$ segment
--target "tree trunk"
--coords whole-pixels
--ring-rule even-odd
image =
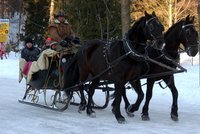
[[[169,0],[169,8],[168,6],[169,10],[169,20],[168,27],[171,27],[172,25],[173,18],[172,5],[172,3],[173,5],[172,0]]]
[[[122,29],[122,36],[127,32],[130,27],[131,18],[130,17],[130,0],[121,0],[121,15]]]
[[[51,0],[50,9],[50,15],[49,22],[52,22],[54,18],[54,8],[55,0]]]

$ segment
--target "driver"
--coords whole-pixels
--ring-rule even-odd
[[[71,41],[72,40],[75,38],[75,34],[72,29],[70,24],[69,23],[66,19],[65,17],[66,17],[63,11],[60,11],[56,16],[55,20],[48,26],[48,38],[49,36],[52,40],[53,41],[60,42],[64,40],[65,39],[67,39]]]

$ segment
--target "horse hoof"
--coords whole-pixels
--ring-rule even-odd
[[[141,117],[143,121],[149,121],[150,119],[148,115],[142,115]]]
[[[134,113],[130,110],[132,109],[132,105],[129,105],[127,108],[126,112],[129,113]]]
[[[125,118],[123,117],[119,118],[117,120],[119,124],[125,124],[126,122]]]
[[[178,121],[178,116],[177,116],[173,114],[171,114],[171,119],[174,121]]]
[[[78,112],[79,113],[81,114],[82,112],[83,111],[79,109]]]
[[[86,108],[86,106],[84,106],[80,105],[79,107],[79,111],[84,111]]]
[[[128,107],[126,111],[126,112],[129,117],[134,117],[134,113],[132,111],[131,113],[129,109],[128,111]]]
[[[115,116],[115,108],[112,108],[112,112]]]
[[[95,118],[96,117],[96,113],[94,112],[90,113],[88,113],[88,116],[92,118]]]

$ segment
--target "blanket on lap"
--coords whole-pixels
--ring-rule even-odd
[[[27,75],[23,73],[24,68],[25,68],[27,63],[24,59],[20,59],[19,64],[19,82],[21,82],[22,78],[25,77],[28,85],[31,79],[32,79],[32,75],[37,72],[41,70],[43,70],[48,69],[49,65],[49,59],[47,58],[52,57],[53,57],[57,55],[59,53],[51,49],[47,49],[43,51],[37,61],[32,62],[32,63],[28,72]]]

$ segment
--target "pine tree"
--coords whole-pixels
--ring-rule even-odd
[[[113,37],[120,37],[121,35],[121,28],[120,9],[120,5],[119,0],[70,0],[70,5],[66,9],[68,14],[68,18],[71,24],[73,25],[76,32],[81,38],[82,39],[92,39],[96,38],[103,39],[109,39]]]
[[[49,6],[50,2],[47,0],[40,0],[36,1],[28,1],[24,3],[26,3],[25,10],[27,18],[26,17],[25,28],[25,36],[24,38],[28,37],[32,37],[33,38],[35,43],[39,46],[42,46],[43,44],[43,39],[44,41],[45,34],[47,31],[47,29],[49,21]]]

